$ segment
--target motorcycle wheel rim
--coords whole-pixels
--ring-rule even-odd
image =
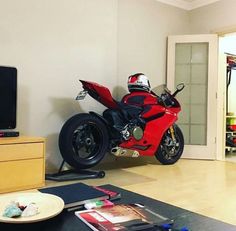
[[[167,133],[164,137],[164,139],[161,145],[161,151],[164,155],[166,160],[170,160],[175,159],[176,156],[178,156],[178,152],[180,148],[179,138],[175,133],[175,140],[176,138],[175,144],[173,141],[170,134],[170,133],[169,129]]]
[[[73,150],[77,157],[78,158],[84,160],[90,160],[96,157],[99,153],[101,148],[102,138],[101,132],[97,126],[93,123],[85,123],[87,124],[80,125],[74,130],[73,135],[72,142]]]

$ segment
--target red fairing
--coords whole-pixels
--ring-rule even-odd
[[[83,85],[84,90],[88,91],[89,95],[98,101],[105,106],[111,109],[117,109],[118,107],[117,103],[116,102],[113,98],[108,88],[106,88],[106,87],[94,82],[84,81],[85,80],[80,80],[80,81]]]
[[[156,116],[157,118],[150,121],[146,123],[146,128],[145,126],[144,134],[142,139],[138,141],[133,137],[126,141],[122,142],[119,146],[123,148],[137,150],[139,151],[140,155],[149,156],[153,156],[156,151],[165,132],[170,126],[174,124],[177,119],[177,114],[180,110],[180,107],[173,108],[175,107],[166,108],[159,104],[157,97],[147,92],[143,92],[133,92],[123,97],[122,101],[125,103],[143,107],[143,108],[147,107],[147,109],[141,114],[141,118],[148,119]],[[148,147],[144,150],[137,147],[144,147]]]
[[[140,155],[149,156],[153,156],[155,152],[156,152],[159,145],[162,137],[164,133],[177,119],[176,114],[166,110],[164,115],[161,117],[157,119],[151,121],[147,123],[142,140],[137,141],[132,136],[129,140],[125,141],[118,146],[129,149],[138,150],[140,154]],[[146,150],[138,149],[139,145],[141,147],[145,146],[148,147]]]

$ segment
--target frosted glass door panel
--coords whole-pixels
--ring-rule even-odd
[[[179,116],[178,124],[181,128],[184,134],[185,140],[185,144],[192,145],[206,145],[207,139],[207,106],[208,72],[208,43],[189,43],[187,44],[177,43],[175,48],[176,52],[175,65],[175,85],[183,82],[186,86],[183,92],[183,94],[179,94],[177,97],[180,102],[182,106],[182,112]]]
[[[217,105],[217,79],[218,73],[217,69],[218,59],[218,36],[215,34],[202,34],[198,35],[178,35],[168,36],[167,78],[167,87],[173,92],[178,83],[185,83],[185,88],[176,96],[181,105],[181,111],[178,115],[178,119],[176,122],[182,131],[184,136],[185,144],[182,158],[205,159],[215,159],[217,126],[221,122],[216,120],[218,112]]]

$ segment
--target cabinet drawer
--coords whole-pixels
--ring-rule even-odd
[[[44,159],[42,158],[43,159],[39,159],[21,160],[4,162],[0,162],[0,175],[3,177],[0,177],[0,193],[10,192],[14,191],[30,189],[34,188],[38,188],[44,186],[45,179],[44,178]]]
[[[25,159],[42,158],[44,154],[44,143],[23,143],[21,144],[16,144],[10,145],[12,144],[6,144],[0,145],[0,162],[2,161],[21,160]]]

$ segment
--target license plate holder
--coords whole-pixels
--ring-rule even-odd
[[[85,90],[83,90],[79,92],[76,98],[76,100],[83,100],[86,96],[88,92]]]

